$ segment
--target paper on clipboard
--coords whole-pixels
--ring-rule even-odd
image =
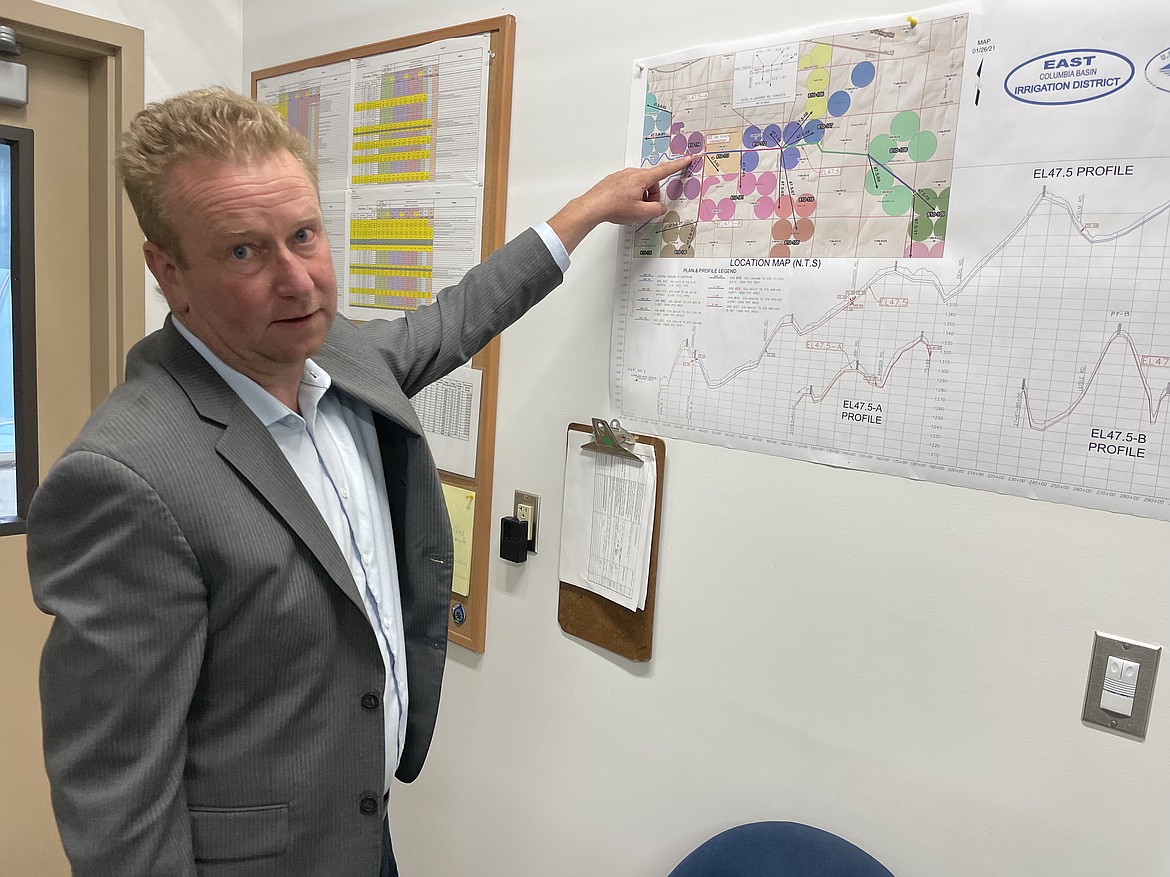
[[[582,449],[593,437],[590,433],[569,430],[567,441],[566,472],[561,538],[560,580],[595,593],[631,610],[644,609],[647,596],[654,510],[657,487],[656,453],[652,445],[637,443],[633,449],[643,463]]]

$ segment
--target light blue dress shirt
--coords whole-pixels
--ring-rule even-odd
[[[318,508],[342,552],[360,592],[386,668],[386,683],[383,697],[386,747],[385,788],[388,792],[405,742],[409,698],[399,580],[391,519],[380,452],[371,408],[365,403],[331,387],[331,377],[311,359],[306,361],[298,393],[299,415],[251,379],[227,365],[176,318],[175,327],[223,379],[266,428]],[[564,274],[569,268],[569,255],[547,222],[534,227]]]

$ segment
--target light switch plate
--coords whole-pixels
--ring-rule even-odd
[[[1097,630],[1095,635],[1082,716],[1082,722],[1100,726],[1139,739],[1145,739],[1161,647],[1123,639]],[[1110,656],[1137,663],[1140,667],[1133,702],[1132,714],[1128,717],[1102,708],[1101,704],[1107,666]]]
[[[521,520],[529,523],[528,534],[528,552],[537,554],[537,541],[540,499],[538,495],[516,490],[514,494],[514,516]]]

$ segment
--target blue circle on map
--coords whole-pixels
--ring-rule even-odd
[[[851,104],[851,99],[848,93],[843,91],[837,91],[829,97],[827,104],[829,114],[835,117],[840,116],[847,112]]]
[[[795,168],[799,162],[800,156],[800,149],[793,147],[786,147],[781,154],[781,165],[786,170],[791,170]]]
[[[744,173],[749,173],[755,170],[759,163],[759,154],[753,151],[741,152],[741,171]]]
[[[876,75],[876,71],[873,63],[866,61],[857,64],[853,69],[851,73],[851,82],[858,87],[865,87],[872,83]]]
[[[803,131],[803,144],[815,144],[821,141],[824,135],[824,130],[820,120],[815,119],[805,123]]]
[[[645,117],[644,128],[644,136],[648,136],[656,132],[656,120],[654,116],[648,115]]]
[[[753,149],[759,146],[762,139],[762,135],[760,129],[754,125],[750,125],[744,129],[743,140],[743,146],[748,149]]]
[[[781,132],[779,126],[775,124],[770,124],[765,127],[762,135],[763,145],[767,148],[778,148],[781,144]]]
[[[788,146],[800,142],[803,136],[804,130],[802,126],[799,122],[790,122],[785,125],[783,135],[783,145]]]

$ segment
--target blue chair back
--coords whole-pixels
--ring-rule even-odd
[[[671,872],[669,877],[893,877],[892,873],[866,852],[832,833],[799,823],[771,821],[741,825],[722,832],[700,845]]]

